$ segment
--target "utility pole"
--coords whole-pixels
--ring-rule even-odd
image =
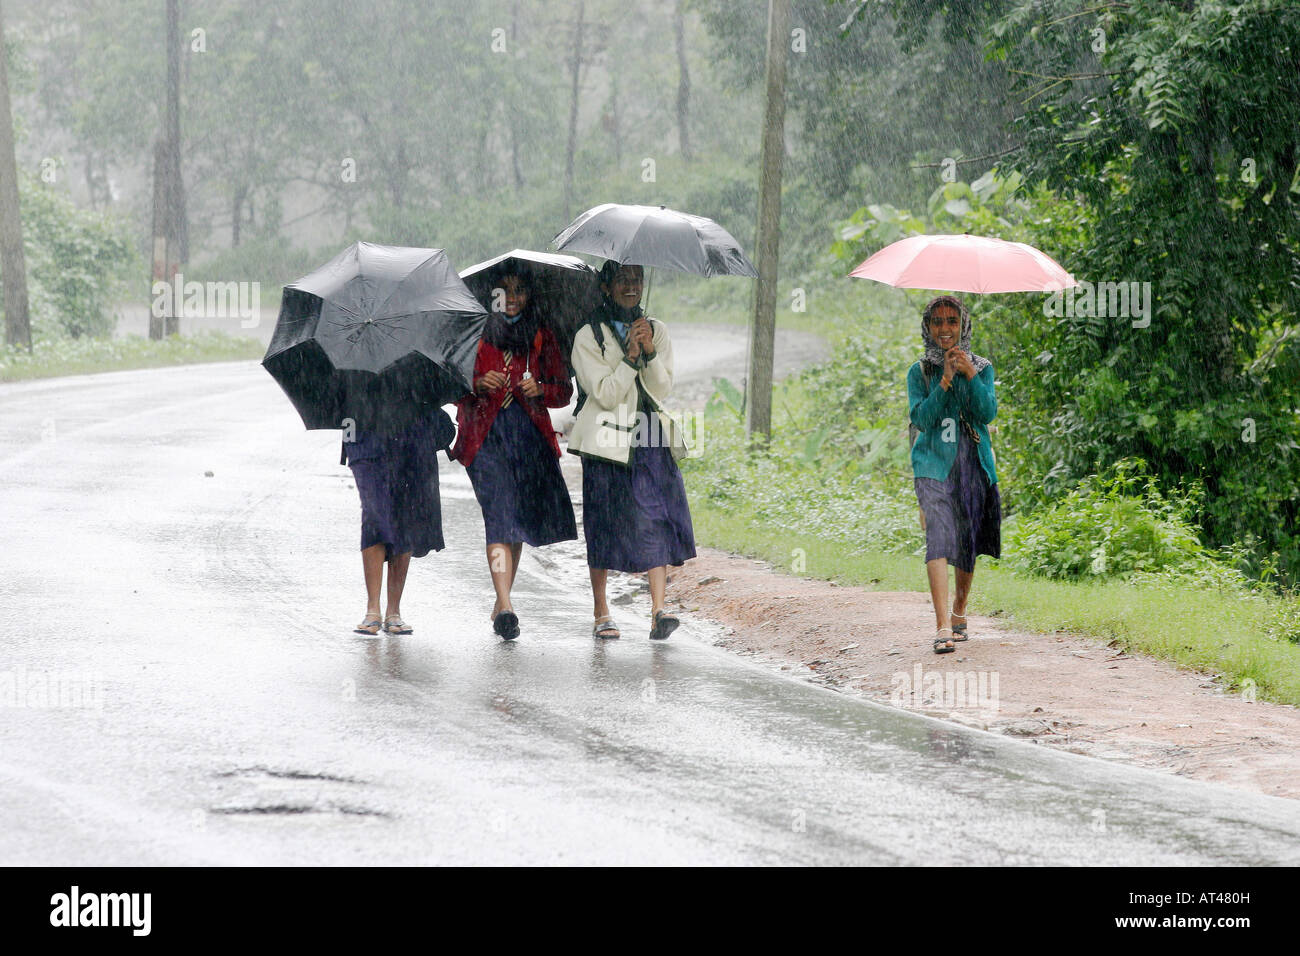
[[[757,250],[758,278],[749,332],[746,408],[746,433],[751,440],[759,435],[764,442],[770,434],[774,353],[775,318],[779,256],[782,164],[784,155],[784,127],[786,70],[790,39],[790,0],[769,0],[766,64],[765,115],[762,141]]]
[[[153,280],[174,284],[182,263],[187,259],[187,234],[180,156],[181,151],[179,111],[180,67],[180,38],[178,0],[166,0],[166,34],[167,74],[164,136],[155,146],[154,160],[153,223]],[[179,329],[179,319],[176,315],[155,316],[150,314],[149,338],[157,339],[176,334]],[[183,290],[174,290],[167,298],[168,303],[179,301]]]
[[[5,344],[31,349],[29,306],[22,235],[12,117],[7,74],[2,11],[0,13],[0,277],[3,281],[3,309],[5,316]]]
[[[571,75],[572,87],[570,101],[563,196],[565,220],[571,220],[571,203],[573,190],[575,157],[577,145],[577,132],[581,69],[583,62],[583,47],[585,0],[579,0],[577,7],[577,17],[574,25],[573,50],[569,63]]]

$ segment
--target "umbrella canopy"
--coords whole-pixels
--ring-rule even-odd
[[[1049,256],[1030,245],[988,237],[967,235],[920,235],[899,240],[880,250],[851,271],[849,276],[872,279],[899,288],[936,289],[981,293],[1029,291],[1058,291],[1078,284],[1074,277]]]
[[[343,428],[349,419],[359,428],[390,432],[402,430],[433,408],[449,403],[469,391],[478,344],[487,314],[457,275],[443,249],[388,246],[359,241],[313,273],[285,287],[277,325],[262,364],[286,392],[309,430]]]
[[[583,213],[551,241],[557,249],[587,253],[626,264],[668,268],[704,276],[731,275],[754,277],[758,274],[733,236],[711,219],[684,213],[661,206],[628,205],[607,203],[592,208]]]
[[[530,278],[535,305],[544,322],[555,332],[564,355],[567,356],[576,330],[585,318],[601,301],[597,274],[588,264],[575,256],[517,249],[461,270],[460,276],[480,304],[490,311],[493,307],[493,294],[503,275],[509,272],[522,272]]]

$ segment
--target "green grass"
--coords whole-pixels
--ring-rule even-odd
[[[1071,583],[1018,575],[990,562],[980,565],[969,605],[974,612],[998,617],[1021,629],[1042,633],[1065,632],[1097,638],[1134,653],[1144,653],[1192,669],[1221,675],[1229,687],[1241,690],[1252,680],[1259,699],[1300,706],[1300,647],[1275,635],[1277,619],[1297,613],[1296,602],[1261,593],[1189,591],[1173,582],[1112,580],[1093,583]],[[859,551],[850,544],[763,526],[743,511],[726,512],[711,505],[698,491],[688,471],[687,480],[696,537],[701,544],[763,559],[792,574],[796,556],[802,560],[806,576],[873,590],[928,591],[922,559],[913,555]]]
[[[205,332],[191,336],[175,336],[158,341],[133,336],[105,339],[84,338],[35,342],[32,351],[9,346],[0,347],[0,382],[187,364],[261,358],[265,347],[256,339],[232,336],[218,332]]]

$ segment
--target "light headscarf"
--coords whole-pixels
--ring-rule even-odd
[[[977,374],[985,367],[991,364],[987,358],[974,354],[971,349],[972,322],[967,308],[957,297],[949,295],[941,295],[930,301],[923,312],[921,330],[925,350],[923,361],[942,368],[945,360],[945,352],[932,337],[929,327],[930,320],[935,310],[942,305],[952,306],[960,313],[960,333],[957,347],[967,353]]]

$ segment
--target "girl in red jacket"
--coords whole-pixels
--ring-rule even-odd
[[[472,394],[458,402],[458,436],[451,455],[465,465],[485,520],[487,560],[497,598],[491,616],[495,633],[510,641],[519,635],[519,622],[509,598],[524,543],[535,547],[577,538],[574,510],[559,467],[560,450],[547,408],[567,406],[573,391],[556,338],[534,306],[529,277],[521,272],[503,272],[498,281],[491,308],[476,362]]]

